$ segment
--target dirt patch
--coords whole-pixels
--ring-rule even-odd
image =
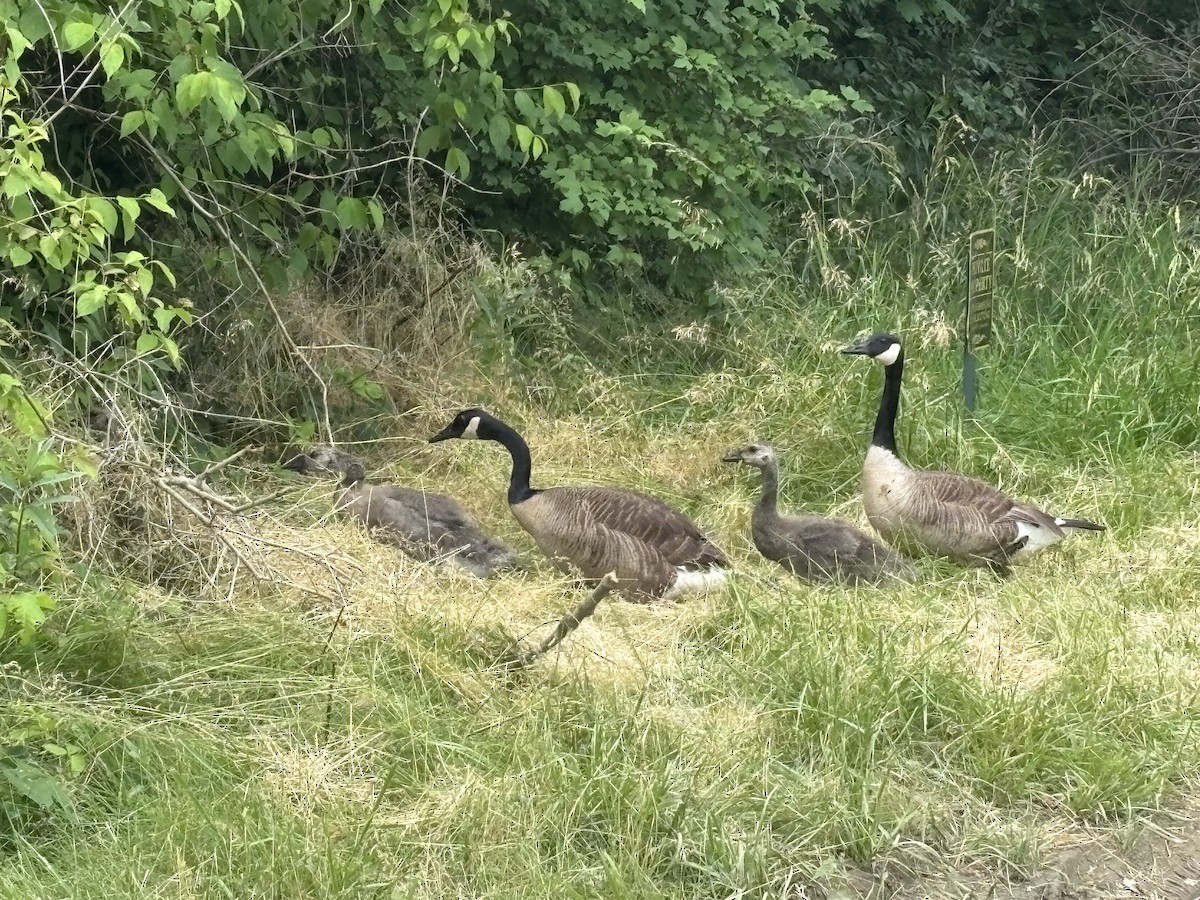
[[[867,876],[859,872],[849,877],[846,890],[829,894],[831,900],[985,900],[1200,900],[1200,810],[1172,818],[1171,822],[1151,825],[1132,847],[1121,849],[1111,839],[1087,841],[1054,853],[1052,859],[1023,880],[1008,879],[976,869],[963,869],[946,876],[921,879],[901,879]]]

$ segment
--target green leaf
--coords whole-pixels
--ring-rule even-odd
[[[535,121],[538,117],[538,111],[534,102],[528,93],[523,90],[517,90],[514,95],[514,103],[519,112],[525,117],[527,121]]]
[[[503,153],[507,148],[512,132],[512,124],[507,116],[502,113],[498,112],[489,120],[488,134],[490,142],[497,153]]]
[[[532,130],[523,124],[517,123],[512,127],[516,136],[518,145],[523,153],[529,153],[534,137]]]
[[[123,47],[119,44],[115,42],[111,42],[102,50],[100,58],[102,67],[107,77],[112,78],[120,69],[124,61],[125,55]]]
[[[288,270],[290,274],[298,278],[306,275],[309,270],[309,263],[307,255],[302,248],[295,247],[290,254],[288,264]]]
[[[32,255],[27,249],[20,245],[14,245],[9,248],[8,255],[11,264],[18,267],[28,264],[32,259]]]
[[[87,201],[87,209],[96,218],[103,229],[110,235],[116,232],[119,222],[117,210],[115,206],[105,198],[99,197],[89,197]]]
[[[169,329],[171,323],[177,316],[177,310],[172,307],[157,307],[152,313],[155,323],[159,330],[165,332]]]
[[[445,138],[445,131],[443,127],[435,124],[424,129],[417,138],[415,149],[418,156],[426,157],[433,151],[441,147]]]
[[[182,114],[187,115],[197,107],[201,101],[211,94],[211,86],[217,79],[209,72],[197,72],[183,76],[176,87],[176,106]]]
[[[164,335],[157,335],[162,349],[167,355],[174,369],[180,370],[182,365],[181,355],[176,342],[171,338]]]
[[[578,112],[580,105],[581,92],[579,86],[572,82],[566,82],[564,86],[567,90],[572,102],[572,112]]]
[[[554,87],[547,85],[543,87],[543,107],[548,115],[560,117],[565,116],[566,112],[566,107],[564,99],[561,93]]]
[[[449,174],[457,174],[465,181],[469,175],[470,169],[470,161],[464,152],[457,147],[451,147],[447,153],[445,167]]]
[[[165,196],[159,188],[153,188],[142,198],[144,202],[156,209],[169,215],[175,218],[175,213],[167,201]]]
[[[76,305],[76,317],[84,317],[90,315],[106,305],[109,290],[108,286],[100,285],[86,291],[79,296]]]
[[[139,336],[136,342],[135,349],[137,354],[142,355],[149,354],[159,348],[160,344],[160,339],[155,333],[146,333]]]
[[[59,241],[50,235],[43,235],[39,240],[39,250],[46,261],[51,267],[60,271],[65,268],[65,262],[63,248]],[[66,243],[65,236],[62,243]]]
[[[159,268],[165,278],[172,288],[176,287],[176,278],[170,268],[164,263],[158,260],[151,260],[151,264]],[[183,308],[175,308],[178,317],[190,325],[191,319],[191,313]]]
[[[246,97],[246,89],[239,70],[223,59],[216,59],[207,62],[214,76],[208,84],[208,99],[214,103],[227,124],[232,122],[240,113],[240,105]]]
[[[26,38],[24,34],[10,23],[5,29],[6,34],[11,48],[9,54],[14,62],[19,60],[21,56],[28,47],[32,45],[32,41]]]
[[[115,198],[121,210],[124,229],[123,236],[124,240],[128,241],[133,237],[136,219],[140,213],[140,206],[135,198],[120,195]]]
[[[367,214],[365,204],[356,198],[345,197],[338,201],[336,216],[339,224],[344,230],[359,229],[365,229],[368,224]]]
[[[3,180],[3,193],[5,197],[13,198],[29,192],[30,188],[30,183],[26,173],[14,165],[9,170]]]
[[[69,52],[77,49],[93,39],[95,32],[95,28],[90,22],[75,21],[67,23],[63,28],[62,37],[63,49]]]
[[[127,137],[145,123],[147,114],[145,110],[133,110],[123,116],[120,131],[121,138]]]
[[[58,533],[58,527],[51,509],[41,503],[32,503],[25,506],[23,511],[26,520],[34,525],[45,541],[50,545],[56,544]]]
[[[372,220],[375,231],[380,232],[383,230],[385,223],[385,217],[383,205],[377,198],[372,198],[367,201],[367,208]]]
[[[70,810],[71,806],[70,799],[57,780],[32,763],[25,760],[9,759],[0,763],[0,773],[16,793],[43,809],[58,807],[64,810]]]

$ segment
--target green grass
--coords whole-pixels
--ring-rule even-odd
[[[29,729],[83,749],[86,766],[67,782],[72,812],[23,813],[0,862],[2,897],[746,897],[797,895],[806,884],[836,885],[854,867],[926,874],[969,862],[1012,874],[1035,868],[1052,846],[1098,829],[1116,834],[1143,815],[1184,804],[1200,772],[1199,469],[1194,351],[1200,332],[1200,239],[1187,214],[1014,171],[982,174],[1006,231],[997,346],[983,351],[981,410],[972,418],[960,408],[959,355],[938,315],[956,294],[960,233],[825,233],[827,272],[780,278],[729,293],[726,319],[706,329],[646,331],[551,370],[544,359],[514,361],[509,374],[434,386],[439,405],[397,425],[397,440],[372,460],[392,479],[450,490],[534,564],[486,585],[415,565],[342,524],[312,516],[323,487],[298,484],[293,497],[245,526],[311,555],[256,547],[281,584],[257,587],[246,575],[164,599],[160,588],[86,588],[55,615],[51,639],[4,670],[0,734]],[[860,519],[856,477],[880,390],[878,369],[834,352],[858,334],[881,327],[904,334],[910,355],[899,438],[910,462],[978,474],[1060,513],[1099,518],[1111,527],[1022,566],[1010,581],[928,560],[913,588],[808,588],[756,557],[746,534],[757,478],[717,460],[752,436],[773,441],[783,454],[782,504]],[[619,483],[647,489],[688,509],[733,553],[739,573],[726,589],[672,608],[607,602],[559,651],[526,672],[509,669],[509,636],[540,635],[579,593],[541,561],[502,504],[508,459],[492,444],[425,445],[421,439],[466,403],[485,403],[524,431],[535,452],[534,483]],[[301,589],[306,584],[345,598],[345,612]]]

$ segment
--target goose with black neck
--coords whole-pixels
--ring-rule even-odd
[[[547,557],[565,571],[575,566],[587,580],[598,581],[609,571],[616,571],[617,590],[634,599],[671,598],[688,591],[705,589],[724,582],[728,563],[724,553],[703,534],[691,519],[658,499],[636,491],[614,487],[566,486],[536,489],[530,485],[532,464],[529,446],[516,430],[484,410],[475,408],[460,411],[446,427],[429,439],[432,443],[454,438],[497,441],[508,450],[513,464],[506,498],[513,515]]]
[[[1055,517],[1030,504],[1016,501],[989,484],[962,474],[912,469],[900,458],[895,436],[904,364],[904,350],[899,337],[882,331],[842,351],[846,354],[865,356],[882,365],[885,371],[883,392],[863,470],[862,483],[863,501],[868,520],[886,541],[908,553],[919,550],[950,558],[969,566],[986,566],[1006,576],[1012,563],[1021,561],[1038,551],[1056,545],[1071,531],[1103,531],[1105,526],[1083,519]]]

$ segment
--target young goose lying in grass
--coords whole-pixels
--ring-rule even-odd
[[[1085,520],[1054,517],[1029,504],[1017,502],[981,480],[959,474],[911,469],[898,457],[894,429],[899,402],[904,359],[900,338],[888,333],[879,333],[841,352],[867,356],[885,367],[884,389],[872,439],[864,464],[862,483],[864,508],[873,527],[890,543],[907,551],[918,547],[971,566],[986,566],[1007,575],[1011,564],[1062,540],[1072,530],[1103,531],[1103,525]]]
[[[801,578],[814,583],[843,582],[882,583],[892,578],[910,582],[914,575],[911,564],[849,523],[841,520],[812,515],[800,516],[783,516],[776,510],[779,472],[777,455],[773,448],[764,444],[751,444],[723,456],[724,462],[741,462],[758,468],[762,473],[762,493],[752,515],[752,535],[755,545],[763,556],[778,563]]]
[[[565,570],[568,563],[579,569],[587,580],[598,580],[612,570],[617,574],[617,590],[636,599],[667,597],[720,583],[725,579],[726,556],[687,517],[661,501],[641,493],[620,488],[571,486],[536,489],[530,487],[531,459],[527,444],[515,430],[482,409],[468,409],[457,414],[451,423],[429,440],[435,442],[453,438],[489,440],[502,444],[510,453],[513,466],[507,495],[511,511],[545,555]]]
[[[366,524],[374,537],[396,546],[419,561],[435,561],[459,567],[482,578],[516,563],[516,554],[502,543],[486,536],[453,498],[443,494],[389,485],[370,485],[365,482],[365,470],[361,462],[328,446],[320,446],[285,463],[285,468],[306,474],[338,475],[343,489],[335,504],[336,511]]]

